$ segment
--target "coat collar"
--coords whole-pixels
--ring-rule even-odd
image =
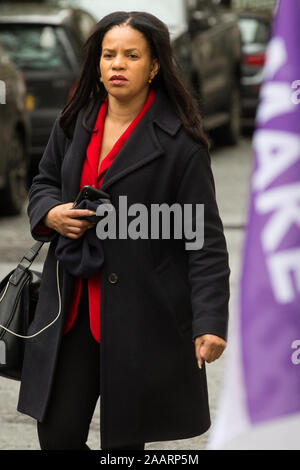
[[[176,134],[178,130],[181,125],[181,122],[176,113],[169,99],[166,94],[161,88],[156,91],[156,97],[152,105],[149,109],[149,116],[152,121],[156,123],[159,127],[172,136]]]
[[[163,90],[156,90],[156,95],[153,103],[131,134],[118,154],[106,172],[102,181],[101,188],[109,193],[110,186],[125,176],[164,154],[164,151],[160,144],[156,134],[155,124],[156,125],[173,137],[181,126],[181,122],[175,112],[166,94]],[[65,198],[68,200],[74,200],[79,190],[81,171],[90,137],[90,133],[82,126],[82,118],[86,109],[86,106],[79,111],[76,123],[72,142],[65,156],[64,166],[66,175],[72,174],[72,178],[65,178]],[[94,102],[91,113],[88,120],[89,127],[93,128],[102,102],[99,96],[94,98]]]

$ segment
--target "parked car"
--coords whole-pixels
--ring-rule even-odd
[[[20,213],[23,207],[27,193],[27,174],[29,162],[29,157],[28,153],[30,137],[30,124],[25,102],[26,92],[26,86],[23,74],[11,61],[7,52],[0,43],[0,155],[0,211],[1,215],[14,215]]]
[[[272,19],[272,11],[248,11],[242,11],[238,12],[239,20],[239,25],[241,32],[243,51],[242,74],[241,82],[242,98],[242,122],[245,127],[253,126],[259,97],[259,92],[262,82],[262,73],[265,62],[265,58],[267,45],[270,38]]]
[[[82,47],[96,22],[92,15],[80,9],[51,7],[43,4],[6,3],[0,5],[0,39],[4,44],[12,60],[24,73],[27,86],[27,94],[26,99],[29,112],[32,130],[32,136],[29,149],[33,164],[38,162],[48,141],[53,123],[59,112],[65,104],[79,74],[83,58]]]
[[[180,69],[184,75],[186,81],[192,88],[200,104],[200,110],[204,118],[204,126],[207,131],[217,130],[219,141],[228,144],[237,144],[240,133],[240,85],[242,50],[241,37],[236,14],[211,0],[187,0],[187,6],[188,28],[173,43],[176,58]]]

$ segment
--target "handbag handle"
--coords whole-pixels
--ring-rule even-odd
[[[4,290],[3,294],[0,299],[0,303],[2,301],[5,295],[7,290],[10,283],[15,285],[19,282],[20,278],[24,271],[24,270],[28,270],[31,265],[38,254],[44,242],[38,241],[27,251],[14,271],[11,275]],[[16,333],[11,330],[0,324],[0,327],[15,336],[26,339],[32,338],[38,335],[51,326],[59,317],[61,313],[61,295],[59,281],[59,260],[57,260],[56,267],[57,290],[58,294],[59,303],[59,307],[57,316],[50,323],[34,334],[30,335],[21,335]],[[26,266],[22,263],[25,259],[29,264]]]
[[[29,268],[35,259],[39,252],[44,242],[37,241],[23,256],[21,260],[14,271],[11,275],[8,281],[12,284],[17,285],[24,271],[25,270],[29,269]],[[24,261],[27,261],[27,267],[24,263]]]
[[[45,242],[39,241],[37,241],[24,255],[20,263],[25,259],[30,263],[28,267],[30,266],[38,254],[40,250],[44,243]]]
[[[0,299],[0,303],[4,297],[10,283],[16,285],[24,271],[29,268],[35,259],[44,243],[45,242],[37,241],[25,254],[10,277],[3,294]],[[59,283],[59,260],[57,260],[56,267],[57,291],[58,292],[59,306],[58,313],[54,320],[47,325],[36,333],[32,335],[26,336],[20,335],[12,331],[0,324],[0,328],[1,328],[14,335],[21,338],[27,339],[32,338],[38,335],[53,324],[59,317],[61,313],[61,295]],[[64,151],[64,155],[65,155],[70,145],[70,139],[66,139]],[[28,263],[27,267],[22,262],[26,260]]]

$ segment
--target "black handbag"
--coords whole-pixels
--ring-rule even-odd
[[[29,336],[27,334],[28,328],[33,319],[38,299],[42,273],[38,271],[29,269],[39,252],[44,242],[38,241],[27,251],[15,269],[10,272],[6,276],[0,283],[0,376],[20,381],[24,354],[25,340],[36,336],[54,323],[59,317],[61,310],[61,304],[59,304],[59,312],[54,320],[39,331]],[[57,277],[58,275],[58,265],[57,267]]]
[[[57,260],[57,267],[56,272],[59,303],[59,310],[56,318],[39,331],[34,334],[27,336],[27,332],[30,324],[33,320],[38,299],[42,273],[38,271],[29,269],[39,252],[44,242],[37,241],[25,254],[16,268],[6,275],[6,276],[0,283],[0,376],[16,380],[21,380],[21,376],[24,354],[25,344],[25,340],[36,336],[49,327],[57,320],[61,312],[61,298],[59,284],[59,276],[58,272],[59,260]],[[66,153],[71,141],[67,139],[65,144],[64,155]]]

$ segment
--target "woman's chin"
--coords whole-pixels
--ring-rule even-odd
[[[124,87],[110,86],[109,86],[107,90],[108,94],[115,98],[120,100],[125,101],[132,99],[138,96],[139,95],[143,95],[146,90],[142,88],[134,89],[123,86]],[[147,89],[148,91],[148,86]]]
[[[111,86],[113,87],[109,87],[108,92],[110,95],[117,99],[124,100],[131,99],[135,94],[132,90],[126,89],[124,88],[126,87],[121,87]]]

